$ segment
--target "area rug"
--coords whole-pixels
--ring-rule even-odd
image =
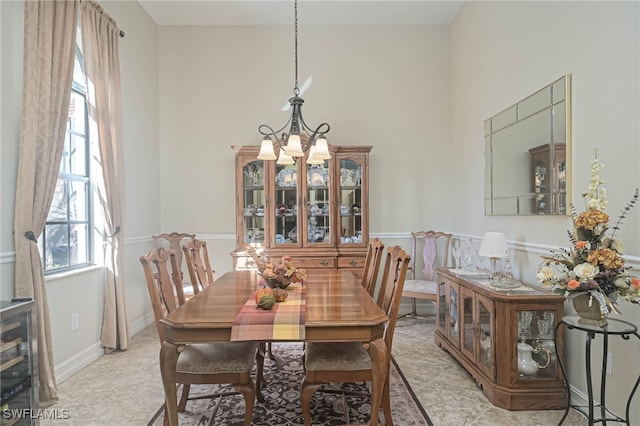
[[[302,343],[278,343],[273,345],[274,359],[265,359],[265,377],[267,384],[262,391],[265,398],[265,403],[256,401],[253,413],[253,426],[298,426],[304,424],[300,402],[299,388],[303,377],[302,358]],[[332,392],[317,391],[311,401],[312,424],[327,426],[368,423],[370,415],[370,398],[366,396],[357,396],[346,394],[341,391],[369,391],[366,383],[353,383],[351,384],[329,384],[324,387]],[[179,413],[179,424],[183,426],[209,425],[242,426],[244,417],[244,400],[239,394],[212,399],[202,399],[188,402],[185,412]],[[393,358],[391,365],[390,396],[394,424],[403,426],[420,425],[432,426],[432,422],[416,397]],[[192,385],[190,395],[204,395],[221,391],[232,391],[231,386],[205,385]],[[161,426],[163,422],[163,408],[162,406],[149,422],[147,426]]]

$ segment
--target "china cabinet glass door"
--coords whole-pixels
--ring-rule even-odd
[[[275,212],[275,231],[274,242],[276,246],[286,244],[297,244],[301,241],[299,227],[299,193],[298,174],[296,165],[276,165],[275,176],[275,194],[274,198]]]
[[[363,227],[361,209],[363,205],[362,174],[362,165],[351,159],[341,159],[339,163],[340,205],[339,213],[340,217],[340,243],[347,244],[362,243]]]
[[[305,165],[307,181],[306,180],[307,220],[307,227],[306,240],[308,246],[331,242],[331,197],[328,159],[321,164],[317,165]]]
[[[265,178],[264,161],[257,160],[248,163],[243,168],[243,204],[242,217],[243,228],[243,242],[251,244],[265,244],[265,206],[266,202],[265,195]]]

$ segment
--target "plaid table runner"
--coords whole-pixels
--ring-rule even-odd
[[[255,300],[255,292],[253,292],[234,320],[231,332],[231,341],[299,341],[305,339],[305,292],[301,283],[293,283],[286,289],[288,296],[287,301],[276,303],[271,310],[258,309]]]

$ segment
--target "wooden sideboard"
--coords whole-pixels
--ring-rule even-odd
[[[435,343],[448,352],[469,372],[487,397],[494,405],[511,410],[544,410],[565,408],[567,404],[567,394],[556,353],[563,354],[563,341],[562,334],[554,341],[553,330],[563,317],[564,297],[547,291],[539,287],[525,284],[514,290],[499,290],[489,284],[487,278],[465,276],[453,269],[437,268],[437,280],[439,292]],[[525,366],[518,365],[530,356],[536,366],[527,362]],[[519,358],[519,344],[521,349],[521,357]]]

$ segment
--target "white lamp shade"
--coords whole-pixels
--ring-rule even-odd
[[[317,150],[315,145],[312,145],[309,150],[309,155],[307,159],[306,163],[310,165],[319,165],[324,163],[324,160],[318,157]]]
[[[273,143],[271,139],[263,139],[261,145],[260,151],[257,158],[260,160],[276,160],[276,156],[273,147]]]
[[[500,232],[488,232],[484,235],[478,254],[480,256],[490,258],[502,258],[506,257],[507,253],[507,249],[506,240],[504,234]]]
[[[295,164],[295,162],[293,158],[287,154],[285,153],[283,149],[281,149],[279,153],[278,160],[277,158],[276,164],[281,165],[290,165]]]
[[[316,139],[315,146],[315,154],[319,159],[323,160],[327,160],[331,158],[331,155],[328,149],[328,145],[327,140],[323,137]]]
[[[301,140],[299,134],[290,134],[287,141],[287,145],[285,149],[288,155],[292,157],[300,157],[305,156],[301,146]]]

